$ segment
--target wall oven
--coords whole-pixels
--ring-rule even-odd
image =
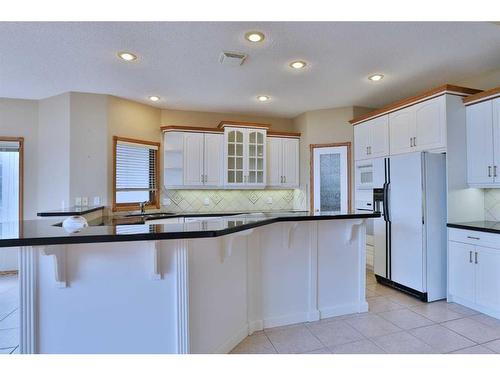
[[[358,161],[355,166],[356,173],[355,180],[357,190],[369,190],[373,189],[373,165],[372,161],[368,161],[362,160],[364,161]]]

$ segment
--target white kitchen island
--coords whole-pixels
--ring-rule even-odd
[[[42,236],[18,239],[25,245],[21,251],[21,351],[25,353],[227,353],[249,334],[265,328],[316,320],[334,316],[367,311],[368,306],[365,297],[365,219],[379,214],[292,214],[242,215],[174,224],[150,221],[148,225],[106,225],[90,227],[77,234],[55,236],[63,228],[53,227]],[[41,232],[39,223],[35,228],[26,232]]]

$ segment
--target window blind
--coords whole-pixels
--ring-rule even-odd
[[[158,148],[155,146],[128,142],[118,141],[116,145],[116,203],[134,203],[148,201],[152,201],[157,188],[156,173],[156,161]]]

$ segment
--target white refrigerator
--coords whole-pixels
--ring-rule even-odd
[[[424,301],[432,301],[446,298],[446,163],[445,154],[435,154],[423,152],[373,159],[374,204],[379,207],[382,214],[381,218],[374,221],[374,272],[379,282],[401,290],[418,297]]]

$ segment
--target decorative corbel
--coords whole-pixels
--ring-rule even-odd
[[[161,280],[163,277],[161,270],[161,250],[160,241],[148,241],[148,245],[151,253],[152,259],[152,270],[151,279],[154,280]]]
[[[222,237],[221,242],[221,262],[223,263],[227,257],[231,256],[232,255],[233,247],[233,242],[236,237],[240,237],[250,235],[253,231],[253,229],[249,229],[242,231],[238,232],[228,235]]]
[[[60,288],[67,288],[66,261],[66,257],[67,245],[47,245],[45,246],[35,246],[35,248],[39,249],[41,254],[45,256],[51,256],[53,259],[56,286]]]
[[[293,233],[298,226],[298,222],[286,222],[288,223],[283,223],[283,247],[289,249],[290,249],[292,240]]]
[[[357,219],[355,220],[350,220],[348,221],[350,225],[346,231],[345,243],[347,244],[351,244],[354,239],[356,232],[359,227],[359,226],[363,225],[365,220],[363,219]]]

